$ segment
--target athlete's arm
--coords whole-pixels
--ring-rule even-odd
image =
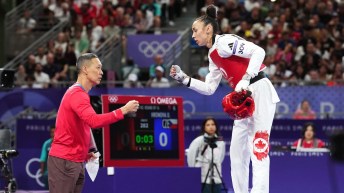
[[[212,61],[208,56],[209,60],[209,73],[206,75],[205,80],[204,82],[197,79],[192,78],[190,84],[189,88],[201,94],[208,95],[212,95],[216,90],[222,78],[222,74],[220,70],[218,68]]]
[[[175,79],[179,82],[185,85],[191,89],[196,91],[200,93],[201,94],[207,95],[211,95],[214,93],[218,86],[221,80],[222,76],[221,72],[212,61],[209,61],[209,71],[210,71],[207,75],[204,82],[197,79],[192,78],[184,73],[179,66],[173,64],[170,70],[170,76]],[[210,57],[209,60],[211,60]]]

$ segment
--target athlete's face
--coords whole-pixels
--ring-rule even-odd
[[[100,84],[100,82],[102,78],[103,73],[102,69],[102,65],[99,59],[97,58],[93,58],[87,66],[86,64],[86,70],[88,79],[94,84],[92,85],[96,85]]]
[[[206,121],[205,126],[205,132],[212,136],[213,135],[216,133],[216,129],[217,129],[214,121],[210,119],[211,120]]]
[[[205,26],[203,22],[199,20],[195,20],[192,26],[192,28],[193,34],[192,32],[192,37],[199,46],[206,46],[208,42],[210,30],[209,29],[209,25],[207,26]]]

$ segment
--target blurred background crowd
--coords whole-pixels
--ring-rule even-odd
[[[119,40],[122,49],[120,69],[114,69],[114,78],[108,80],[105,76],[103,81],[117,81],[115,86],[122,87],[170,87],[176,85],[168,76],[169,69],[164,65],[164,58],[161,54],[154,57],[154,63],[148,68],[140,66],[140,62],[126,56],[126,35],[131,34],[161,34],[184,28],[191,28],[192,20],[196,17],[203,14],[207,5],[214,4],[218,7],[218,15],[220,27],[220,33],[231,33],[236,34],[263,47],[267,53],[264,63],[269,67],[265,70],[276,86],[308,85],[344,85],[344,3],[339,0],[297,0],[293,1],[283,0],[271,1],[261,0],[100,0],[42,0],[42,10],[23,10],[21,18],[15,24],[15,34],[17,46],[24,42],[30,42],[31,34],[38,33],[44,33],[62,21],[68,24],[59,32],[56,38],[52,38],[31,52],[24,61],[15,67],[16,86],[24,88],[38,88],[59,87],[61,82],[75,81],[75,65],[76,59],[81,53],[94,52],[110,37]],[[195,78],[204,79],[208,71],[207,66],[206,48],[197,48],[195,52],[203,58],[199,64],[184,64],[197,66],[198,70],[190,72]],[[177,25],[176,21],[190,21],[188,26]],[[16,56],[8,56],[9,61]]]

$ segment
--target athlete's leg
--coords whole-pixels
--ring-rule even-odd
[[[249,179],[249,173],[250,153],[248,147],[248,135],[249,129],[247,128],[249,119],[245,119],[243,120],[238,120],[234,121],[231,143],[230,148],[231,172],[232,182],[235,193],[248,193]]]
[[[276,104],[272,102],[271,88],[268,81],[263,80],[259,81],[252,86],[254,90],[253,92],[253,96],[255,103],[255,111],[253,115],[253,132],[249,134],[249,142],[251,157],[252,165],[253,185],[251,193],[269,193],[269,179],[270,161],[268,153],[269,153],[269,143],[270,133],[275,112]]]

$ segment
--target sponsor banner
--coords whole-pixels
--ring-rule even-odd
[[[33,119],[18,119],[17,122],[17,131],[16,140],[17,148],[42,148],[43,144],[46,140],[50,138],[50,132],[49,132],[51,125],[55,125],[55,119],[51,120]]]
[[[178,34],[167,34],[157,35],[144,34],[140,35],[128,35],[127,40],[127,53],[128,57],[133,59],[135,64],[136,64],[140,67],[148,68],[150,65],[154,63],[154,56],[158,54],[164,56],[173,43],[178,37]]]

